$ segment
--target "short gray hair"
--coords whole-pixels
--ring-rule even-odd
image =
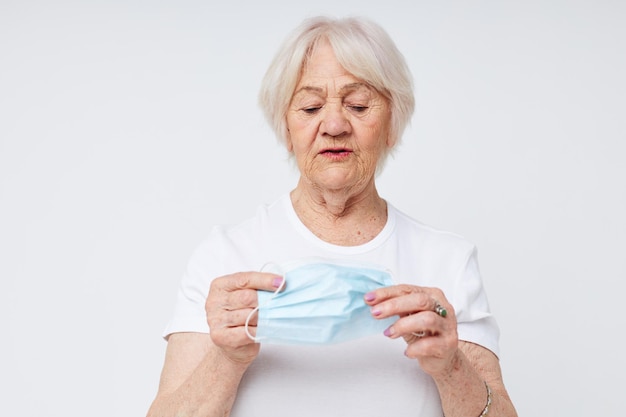
[[[412,77],[403,56],[385,30],[377,24],[364,18],[355,17],[336,19],[320,16],[306,19],[298,26],[284,42],[271,63],[263,79],[259,95],[259,104],[267,120],[279,139],[286,143],[288,137],[286,114],[303,68],[315,46],[322,40],[328,40],[340,64],[348,71],[374,88],[389,100],[391,111],[390,139],[395,145],[399,142],[405,129],[411,118],[415,106]]]

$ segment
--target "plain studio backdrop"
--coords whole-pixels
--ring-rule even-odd
[[[160,334],[172,313],[176,290],[190,253],[216,223],[236,223],[252,215],[259,204],[270,202],[294,187],[297,175],[262,117],[256,101],[261,78],[280,42],[305,17],[319,14],[370,17],[386,28],[407,59],[416,83],[417,110],[401,144],[378,181],[381,195],[414,217],[435,227],[456,232],[477,244],[485,286],[501,328],[501,360],[506,384],[521,416],[623,416],[625,379],[623,298],[620,293],[626,274],[626,6],[621,0],[557,1],[281,1],[1,1],[0,11],[0,414],[8,416],[143,416],[156,392],[165,346]],[[394,396],[382,387],[379,395]]]

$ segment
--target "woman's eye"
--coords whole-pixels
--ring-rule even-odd
[[[350,105],[349,108],[358,113],[362,113],[366,111],[369,108],[366,106],[354,105]]]
[[[314,106],[310,107],[306,107],[302,109],[305,113],[310,114],[314,114],[320,110],[321,108],[322,107],[317,107]]]

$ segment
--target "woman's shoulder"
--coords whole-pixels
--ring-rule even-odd
[[[400,210],[391,204],[388,204],[388,210],[395,218],[396,225],[395,229],[400,238],[423,243],[427,243],[431,247],[441,247],[449,250],[452,248],[465,252],[469,250],[474,250],[475,245],[462,235],[455,232],[438,228],[423,222],[408,214]]]
[[[274,229],[281,226],[288,214],[288,207],[289,197],[287,193],[270,202],[263,202],[257,205],[256,210],[248,217],[238,222],[230,223],[217,223],[212,226],[207,237],[208,240],[222,240],[243,239],[250,240],[252,237],[265,232],[269,229]]]
[[[228,273],[235,265],[240,268],[256,268],[263,264],[257,258],[262,257],[268,248],[273,247],[276,239],[277,225],[276,218],[282,218],[281,214],[284,210],[281,206],[281,198],[271,203],[263,203],[259,205],[253,215],[237,223],[218,223],[213,225],[198,245],[193,253],[192,258],[196,263],[200,263],[208,268],[216,268],[219,264],[221,274]]]

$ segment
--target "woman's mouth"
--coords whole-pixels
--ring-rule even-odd
[[[319,153],[323,155],[331,158],[344,157],[348,155],[352,152],[350,149],[342,148],[331,148],[327,149],[324,149]]]

